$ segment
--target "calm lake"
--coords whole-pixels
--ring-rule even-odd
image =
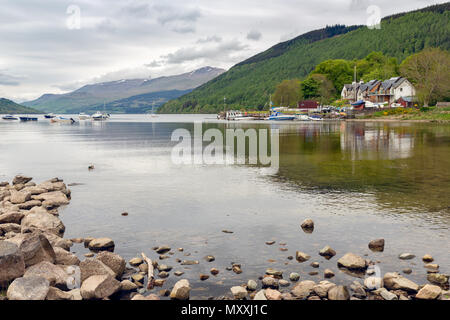
[[[148,115],[114,115],[109,121],[102,123],[87,121],[70,125],[52,124],[42,119],[36,123],[11,123],[0,120],[0,181],[11,180],[17,174],[31,175],[38,181],[59,177],[72,186],[72,200],[69,206],[61,210],[61,218],[67,229],[65,237],[109,237],[115,240],[116,252],[128,260],[144,252],[152,259],[158,258],[152,247],[170,245],[176,253],[162,263],[175,267],[163,288],[169,288],[178,280],[173,271],[184,271],[193,288],[191,297],[200,299],[227,294],[230,287],[262,276],[269,267],[283,271],[286,280],[291,272],[300,273],[302,280],[322,281],[325,268],[331,268],[337,275],[332,281],[347,284],[356,278],[339,271],[335,262],[345,253],[352,252],[379,262],[382,274],[412,267],[413,273],[407,277],[421,284],[427,283],[421,256],[430,253],[441,267],[441,273],[450,274],[450,126],[430,123],[380,123],[358,122],[288,123],[225,123],[217,121],[210,115],[162,115],[154,119]],[[247,165],[174,165],[171,160],[172,147],[177,143],[170,140],[174,129],[184,128],[193,131],[193,121],[207,121],[203,128],[257,128],[280,129],[280,169],[276,175],[261,175],[258,167]],[[386,244],[384,253],[373,253],[368,248],[368,241],[384,237]],[[328,261],[318,255],[319,250],[327,244],[337,251],[337,256]],[[306,217],[315,220],[315,231],[311,234],[304,233],[299,225]],[[297,250],[308,253],[313,258],[304,263],[288,260]],[[198,279],[201,273],[208,274],[212,267],[220,269],[220,274],[203,282]],[[243,272],[239,275],[225,269],[233,263],[241,263]],[[418,256],[410,261],[398,260],[398,254],[410,252]],[[181,266],[177,260],[200,260],[200,265]],[[81,245],[75,245],[72,250],[81,257],[88,251]],[[202,259],[207,255],[215,255],[216,261],[209,263]],[[320,262],[320,269],[313,269],[309,264],[314,261]],[[309,276],[310,271],[319,271],[319,276]],[[277,241],[273,246],[265,245],[269,240]],[[87,171],[90,164],[95,164],[95,170]],[[130,214],[126,218],[120,215],[125,211]],[[232,230],[232,235],[221,230]],[[181,246],[185,252],[176,251]]]

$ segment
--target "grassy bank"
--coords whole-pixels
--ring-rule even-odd
[[[450,122],[450,107],[442,108],[431,107],[427,108],[422,108],[418,109],[412,108],[395,108],[376,112],[370,115],[363,116],[363,119],[369,119],[392,120],[420,120],[429,121]]]

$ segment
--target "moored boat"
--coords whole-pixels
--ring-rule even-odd
[[[44,117],[47,119],[52,119],[56,117],[53,113],[48,113],[50,114],[46,114]]]
[[[279,112],[275,112],[269,117],[265,120],[276,121],[291,121],[296,119],[297,118],[293,115],[285,115]]]
[[[15,116],[11,115],[6,115],[1,118],[4,120],[12,121],[19,120],[19,118]]]
[[[75,120],[72,118],[65,118],[61,117],[57,117],[50,120],[53,123],[66,123],[71,124],[75,123]]]
[[[323,121],[323,118],[321,116],[317,115],[313,115],[308,118],[312,121]]]
[[[20,117],[20,121],[26,122],[31,121],[38,121],[38,118],[37,117],[33,117],[23,116],[24,117]]]
[[[90,118],[90,116],[85,113],[79,113],[79,120],[89,120]]]
[[[105,113],[102,113],[97,111],[96,113],[91,116],[92,120],[97,121],[104,121],[108,119],[109,117],[109,115]]]

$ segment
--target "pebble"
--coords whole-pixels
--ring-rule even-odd
[[[279,285],[282,287],[287,287],[291,284],[286,280],[282,279],[283,280],[279,280]]]
[[[271,275],[278,278],[281,278],[283,273],[282,271],[277,270],[270,268],[266,270],[266,274],[269,275]]]
[[[175,274],[174,275],[179,277],[183,275],[185,273],[181,271],[177,271],[173,273]]]
[[[158,276],[163,279],[168,278],[170,274],[168,272],[164,271],[163,271],[159,273]]]
[[[216,268],[212,268],[210,271],[211,274],[215,276],[219,274],[220,271]]]
[[[292,282],[296,282],[300,279],[300,275],[297,273],[291,273],[289,277],[289,278]]]
[[[200,280],[203,281],[205,281],[209,279],[209,275],[203,274],[200,275]]]
[[[247,283],[247,290],[251,291],[255,291],[257,289],[257,285],[256,281],[252,280],[249,280]]]
[[[428,254],[426,255],[421,259],[426,263],[430,263],[434,261],[434,259],[431,255]]]
[[[129,262],[130,265],[136,267],[143,263],[143,260],[140,258],[136,257],[136,258],[131,259]]]
[[[301,225],[302,229],[306,231],[312,231],[314,228],[314,221],[311,219],[306,219],[306,221],[305,219]]]
[[[296,260],[299,262],[303,262],[307,261],[311,258],[308,254],[298,251],[296,253]]]
[[[404,260],[411,260],[415,258],[415,255],[410,253],[404,253],[399,255],[399,259]]]
[[[331,278],[333,278],[335,276],[334,272],[330,269],[326,269],[324,272],[324,277],[328,279]]]
[[[199,261],[193,260],[183,260],[181,263],[181,265],[198,265],[199,263]]]
[[[319,268],[320,266],[321,265],[317,262],[312,262],[311,265],[311,267],[315,268]]]
[[[275,243],[275,241],[268,241],[267,240],[266,245],[274,245]]]
[[[130,215],[126,212],[125,212],[120,215],[124,216],[126,216]]]
[[[243,272],[240,265],[235,265],[232,267],[232,271],[237,274],[241,274]]]
[[[406,274],[411,274],[413,272],[411,268],[405,268],[407,269],[403,269],[402,272]]]
[[[94,257],[94,253],[88,253],[84,254],[85,257],[90,258]]]
[[[170,251],[171,249],[170,247],[166,246],[161,246],[157,248],[156,251],[159,254],[164,254]]]
[[[166,280],[164,279],[158,279],[154,280],[154,285],[157,287],[161,287],[165,284]]]
[[[215,257],[211,255],[209,255],[203,258],[208,262],[212,262],[215,261]]]

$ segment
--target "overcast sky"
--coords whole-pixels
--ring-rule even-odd
[[[62,93],[73,90],[87,83],[118,80],[126,78],[145,78],[184,73],[206,65],[228,69],[235,64],[280,42],[294,37],[311,30],[334,24],[365,24],[377,12],[368,9],[372,4],[380,8],[381,16],[415,9],[446,1],[413,0],[233,0],[82,0],[0,0],[0,96],[19,101],[34,99],[45,93]]]

